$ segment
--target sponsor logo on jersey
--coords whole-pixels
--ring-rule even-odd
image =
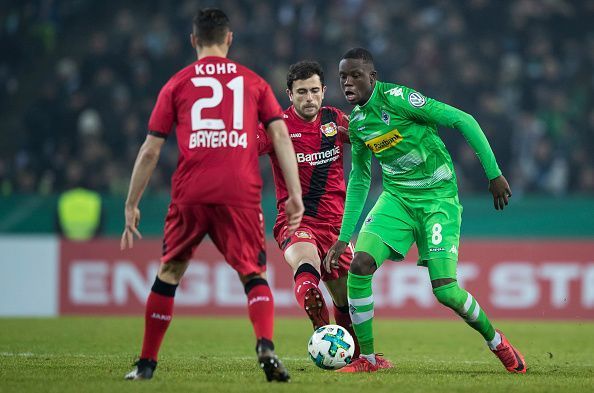
[[[364,222],[364,224],[368,224],[372,222],[373,221],[373,217],[371,214],[367,216]]]
[[[396,145],[401,142],[403,138],[397,129],[394,130],[382,135],[367,141],[365,143],[372,152],[377,153],[381,152]]]
[[[327,123],[320,126],[320,130],[325,136],[329,137],[333,136],[337,134],[337,127],[335,123],[333,122],[329,122],[331,123]]]
[[[441,247],[432,247],[428,250],[431,252],[438,252],[445,251],[445,248]]]
[[[450,248],[449,252],[454,254],[458,254],[458,251],[455,245],[452,245],[451,250]]]
[[[291,133],[290,136],[290,138],[301,138],[302,134],[300,133]]]
[[[400,87],[395,87],[385,92],[385,94],[389,94],[395,97],[401,97],[404,101],[403,89]]]
[[[323,151],[306,154],[307,153],[296,153],[297,163],[308,163],[312,166],[314,166],[336,161],[340,158],[340,146],[334,146],[333,148]]]
[[[386,112],[383,110],[382,109],[381,117],[382,121],[387,125],[389,125],[390,121],[390,115]]]
[[[302,239],[310,239],[313,237],[308,232],[300,230],[296,231],[295,232],[295,236]]]
[[[425,105],[426,103],[426,98],[418,92],[414,92],[409,95],[408,102],[414,107],[419,108]]]

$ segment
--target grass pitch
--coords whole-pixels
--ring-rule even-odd
[[[290,371],[292,380],[289,384],[267,383],[263,374],[256,364],[252,331],[247,318],[175,318],[165,339],[155,376],[151,381],[130,382],[123,379],[140,347],[143,325],[142,318],[116,318],[0,319],[0,392],[187,392],[262,392],[266,391],[315,392],[453,392],[589,392],[594,391],[594,323],[534,322],[501,322],[497,324],[525,356],[530,369],[526,375],[509,375],[486,347],[480,336],[460,321],[420,321],[376,320],[376,347],[397,365],[395,369],[371,374],[340,374],[316,368],[308,358],[306,349],[311,326],[306,319],[277,319],[275,341],[278,353]]]

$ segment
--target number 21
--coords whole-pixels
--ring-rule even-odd
[[[223,87],[219,81],[212,77],[196,77],[191,79],[192,83],[197,87],[210,87],[212,90],[212,96],[198,99],[193,103],[191,110],[192,131],[205,129],[214,130],[225,130],[224,120],[220,119],[202,118],[201,113],[202,109],[207,108],[213,108],[219,105],[223,98]],[[238,130],[243,130],[243,91],[244,87],[243,80],[243,76],[237,76],[225,85],[233,91],[233,129]]]

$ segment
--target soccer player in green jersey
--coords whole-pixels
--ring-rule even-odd
[[[455,128],[460,131],[476,153],[489,179],[489,190],[493,196],[495,209],[502,210],[511,196],[511,190],[500,170],[487,140],[479,125],[472,116],[460,110],[425,96],[404,86],[378,81],[371,54],[363,48],[354,48],[345,53],[339,65],[340,83],[347,101],[355,106],[350,117],[349,134],[352,147],[352,168],[347,189],[346,205],[339,239],[330,249],[324,262],[326,269],[336,268],[338,258],[346,248],[361,214],[371,183],[371,154],[375,155],[382,167],[383,191],[365,220],[358,237],[354,257],[348,275],[348,301],[354,329],[360,344],[361,355],[356,361],[338,371],[345,372],[375,371],[382,367],[376,361],[372,325],[374,313],[372,286],[373,273],[387,260],[402,260],[414,241],[419,251],[418,265],[427,267],[434,295],[440,303],[454,311],[483,336],[493,353],[498,357],[509,372],[526,373],[526,364],[523,357],[509,342],[499,330],[495,330],[484,311],[474,297],[458,285],[456,272],[462,208],[459,202],[456,178],[451,158],[437,132],[438,125]]]

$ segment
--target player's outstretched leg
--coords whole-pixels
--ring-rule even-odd
[[[319,287],[320,279],[320,274],[312,264],[308,263],[301,263],[297,269],[294,276],[295,283],[294,288],[294,294],[296,299],[299,304],[305,311],[312,323],[314,330],[329,324],[329,313],[322,294]]]
[[[458,283],[454,278],[432,280],[433,290],[435,296],[440,303],[450,308],[463,318],[467,324],[480,333],[486,341],[489,347],[500,360],[508,371],[516,373],[524,373],[526,370],[526,364],[523,357],[507,340],[500,332],[495,330],[485,313],[478,303],[470,293],[459,287]]]
[[[125,376],[125,379],[132,380],[148,379],[152,378],[157,362],[158,353],[165,334],[170,324],[173,315],[174,299],[175,293],[178,285],[169,284],[156,277],[150,293],[147,300],[145,312],[145,329],[142,349],[139,361],[135,362],[135,368]],[[169,270],[175,270],[172,264]]]
[[[243,282],[248,301],[248,309],[249,317],[252,323],[257,340],[256,350],[258,359],[258,363],[263,370],[268,381],[288,382],[290,377],[285,367],[275,354],[272,340],[273,334],[274,312],[274,306],[272,293],[266,280],[259,276],[251,278],[242,277]]]

